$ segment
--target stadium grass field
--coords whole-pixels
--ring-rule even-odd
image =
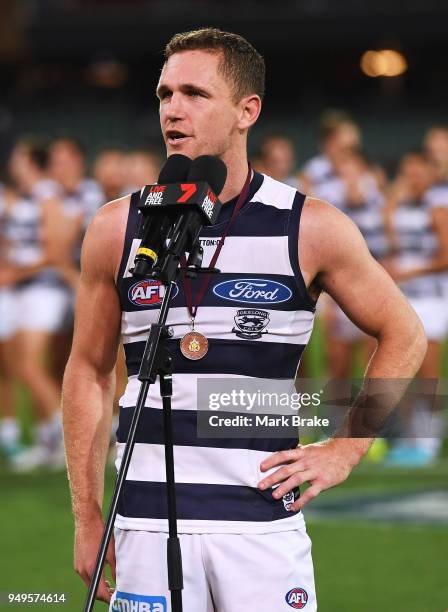
[[[421,520],[424,513],[415,511],[416,521],[391,520],[379,514],[375,519],[365,520],[362,510],[357,511],[356,500],[402,498],[406,504],[407,496],[424,492],[441,492],[448,501],[448,458],[431,467],[414,470],[393,469],[363,462],[344,484],[319,496],[306,512],[308,529],[313,543],[313,554],[320,612],[446,612],[448,608],[448,502],[444,521]],[[0,480],[1,502],[0,507],[1,535],[0,609],[82,611],[86,587],[72,569],[73,530],[67,481],[65,473],[37,473],[14,476],[0,464]],[[68,603],[10,607],[4,603],[7,592],[66,593]],[[319,376],[323,370],[318,329],[310,356],[310,375]],[[28,438],[30,423],[26,393],[20,392],[20,411]],[[106,500],[110,499],[114,475],[112,469],[108,469]],[[335,509],[328,517],[318,511],[333,505]],[[279,594],[279,609],[272,612],[283,610],[282,594]],[[106,606],[98,602],[94,609],[106,610]],[[235,612],[241,609],[236,601]]]
[[[313,519],[310,505],[308,528],[312,541],[320,612],[445,612],[448,607],[447,569],[448,525],[414,524],[341,518],[328,520]],[[2,569],[0,575],[0,592],[66,592],[69,601],[64,605],[34,605],[28,609],[39,610],[59,609],[75,612],[81,611],[85,593],[84,585],[72,570],[72,522],[65,474],[32,474],[17,476],[1,471],[2,502],[0,506],[0,518],[2,526]],[[416,471],[399,471],[362,464],[346,483],[337,489],[325,493],[314,502],[317,509],[319,502],[359,495],[430,490],[448,490],[448,465],[446,461],[437,466]],[[109,469],[107,494],[110,495],[113,476]],[[97,609],[107,609],[104,605],[97,603]]]

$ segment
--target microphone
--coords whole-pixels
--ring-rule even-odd
[[[143,227],[143,234],[140,246],[137,251],[134,261],[134,267],[130,270],[135,277],[142,278],[146,278],[150,267],[157,262],[159,252],[162,245],[163,236],[166,232],[168,223],[170,223],[170,219],[167,214],[159,215],[145,215],[145,221]],[[191,159],[181,154],[175,154],[168,157],[159,174],[157,184],[150,187],[156,187],[160,185],[186,181],[191,165]],[[153,190],[155,202],[157,199],[157,195],[161,191]],[[142,198],[147,188],[145,187]]]
[[[176,160],[171,163],[176,170],[182,165],[183,172],[188,164],[190,166],[186,178],[170,182],[174,174],[162,171],[160,176],[171,179],[163,184],[149,185],[144,188],[139,205],[139,210],[147,219],[154,218],[145,234],[135,260],[134,276],[159,279],[166,284],[174,278],[181,257],[187,250],[189,254],[188,267],[199,268],[202,260],[202,249],[198,244],[199,235],[203,225],[215,224],[222,205],[217,196],[222,191],[227,175],[227,169],[223,161],[211,155],[204,155],[197,158],[192,162]],[[177,155],[171,157],[182,158],[185,156]],[[157,230],[157,236],[151,233]]]
[[[167,158],[167,159],[160,171],[157,183],[160,184],[181,182],[187,179],[191,165],[191,159],[184,155],[180,154],[174,154]]]
[[[188,175],[188,182],[204,181],[208,183],[211,189],[216,196],[220,194],[224,186],[227,176],[227,168],[224,162],[218,158],[210,155],[203,155],[196,158],[191,164]]]

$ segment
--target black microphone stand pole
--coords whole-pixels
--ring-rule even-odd
[[[124,451],[99,550],[85,605],[84,612],[92,611],[116,517],[119,498],[126,478],[135,442],[137,428],[142,410],[145,404],[150,385],[155,383],[158,374],[160,381],[160,389],[162,398],[165,441],[165,454],[169,535],[167,542],[168,579],[171,596],[171,604],[172,612],[182,612],[182,595],[183,581],[180,543],[177,532],[177,520],[175,486],[171,408],[172,384],[172,362],[165,341],[173,335],[172,329],[166,326],[169,304],[175,283],[172,279],[166,286],[157,324],[151,326],[139,372],[138,378],[142,383]]]

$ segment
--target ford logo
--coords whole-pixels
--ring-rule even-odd
[[[278,282],[266,279],[254,278],[243,278],[233,280],[225,281],[214,286],[213,293],[217,296],[226,300],[254,304],[265,304],[285,302],[291,298],[292,292],[288,287]]]

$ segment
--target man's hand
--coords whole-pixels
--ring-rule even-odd
[[[77,525],[75,533],[74,566],[75,571],[79,574],[88,587],[90,585],[93,574],[104,527],[103,521],[99,518],[82,526]],[[106,579],[103,571],[98,587],[96,598],[109,604],[114,589]],[[110,567],[112,576],[114,581],[116,580],[116,567],[114,539],[112,537],[106,557],[106,562]]]
[[[17,272],[15,268],[10,266],[2,266],[0,270],[0,287],[6,287],[14,284],[17,282],[18,278]]]
[[[274,453],[260,464],[261,471],[265,472],[277,466],[283,466],[258,483],[259,488],[263,490],[278,484],[273,493],[274,499],[278,499],[307,481],[310,485],[300,498],[291,505],[291,511],[297,511],[301,509],[322,491],[337,485],[344,481],[370,445],[370,440],[364,439],[332,439],[326,441],[297,447],[296,449],[282,451]]]

